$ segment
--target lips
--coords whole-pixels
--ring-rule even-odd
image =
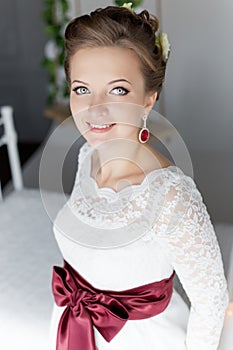
[[[87,122],[88,126],[92,129],[91,130],[95,129],[96,130],[105,130],[109,129],[117,123],[112,123],[106,124],[108,123],[103,124],[99,124],[90,122]]]

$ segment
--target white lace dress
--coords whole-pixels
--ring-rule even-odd
[[[79,165],[72,194],[66,204],[58,213],[53,226],[55,236],[64,259],[90,283],[97,289],[121,291],[164,279],[171,276],[174,269],[182,284],[191,303],[190,311],[178,293],[174,290],[170,303],[163,313],[143,320],[129,320],[117,335],[108,343],[94,327],[95,341],[99,350],[217,350],[228,300],[227,289],[220,252],[211,221],[201,195],[192,178],[186,175],[176,166],[155,170],[149,173],[140,185],[129,186],[118,192],[108,188],[98,188],[97,183],[90,175],[92,147],[86,142],[79,152]],[[55,302],[51,322],[50,343],[49,350],[55,350],[58,323],[65,307],[58,307]]]

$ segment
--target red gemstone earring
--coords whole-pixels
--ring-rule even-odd
[[[149,137],[149,130],[146,126],[147,115],[144,115],[143,118],[143,126],[139,133],[138,137],[141,144],[142,143],[146,143],[148,141]]]

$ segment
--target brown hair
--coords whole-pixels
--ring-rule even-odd
[[[88,15],[84,15],[73,19],[68,25],[65,32],[65,45],[66,53],[64,65],[67,81],[70,87],[70,58],[76,53],[78,49],[90,47],[117,46],[118,47],[132,49],[138,56],[140,60],[142,73],[144,77],[146,92],[157,91],[157,101],[159,96],[165,76],[166,62],[163,61],[162,54],[155,44],[155,34],[159,27],[158,19],[145,10],[138,14],[123,7],[109,6],[105,8],[99,8],[92,12]]]

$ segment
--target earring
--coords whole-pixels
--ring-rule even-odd
[[[147,115],[144,115],[143,118],[143,126],[140,131],[138,136],[140,143],[146,143],[148,141],[149,137],[149,130],[146,126]]]

